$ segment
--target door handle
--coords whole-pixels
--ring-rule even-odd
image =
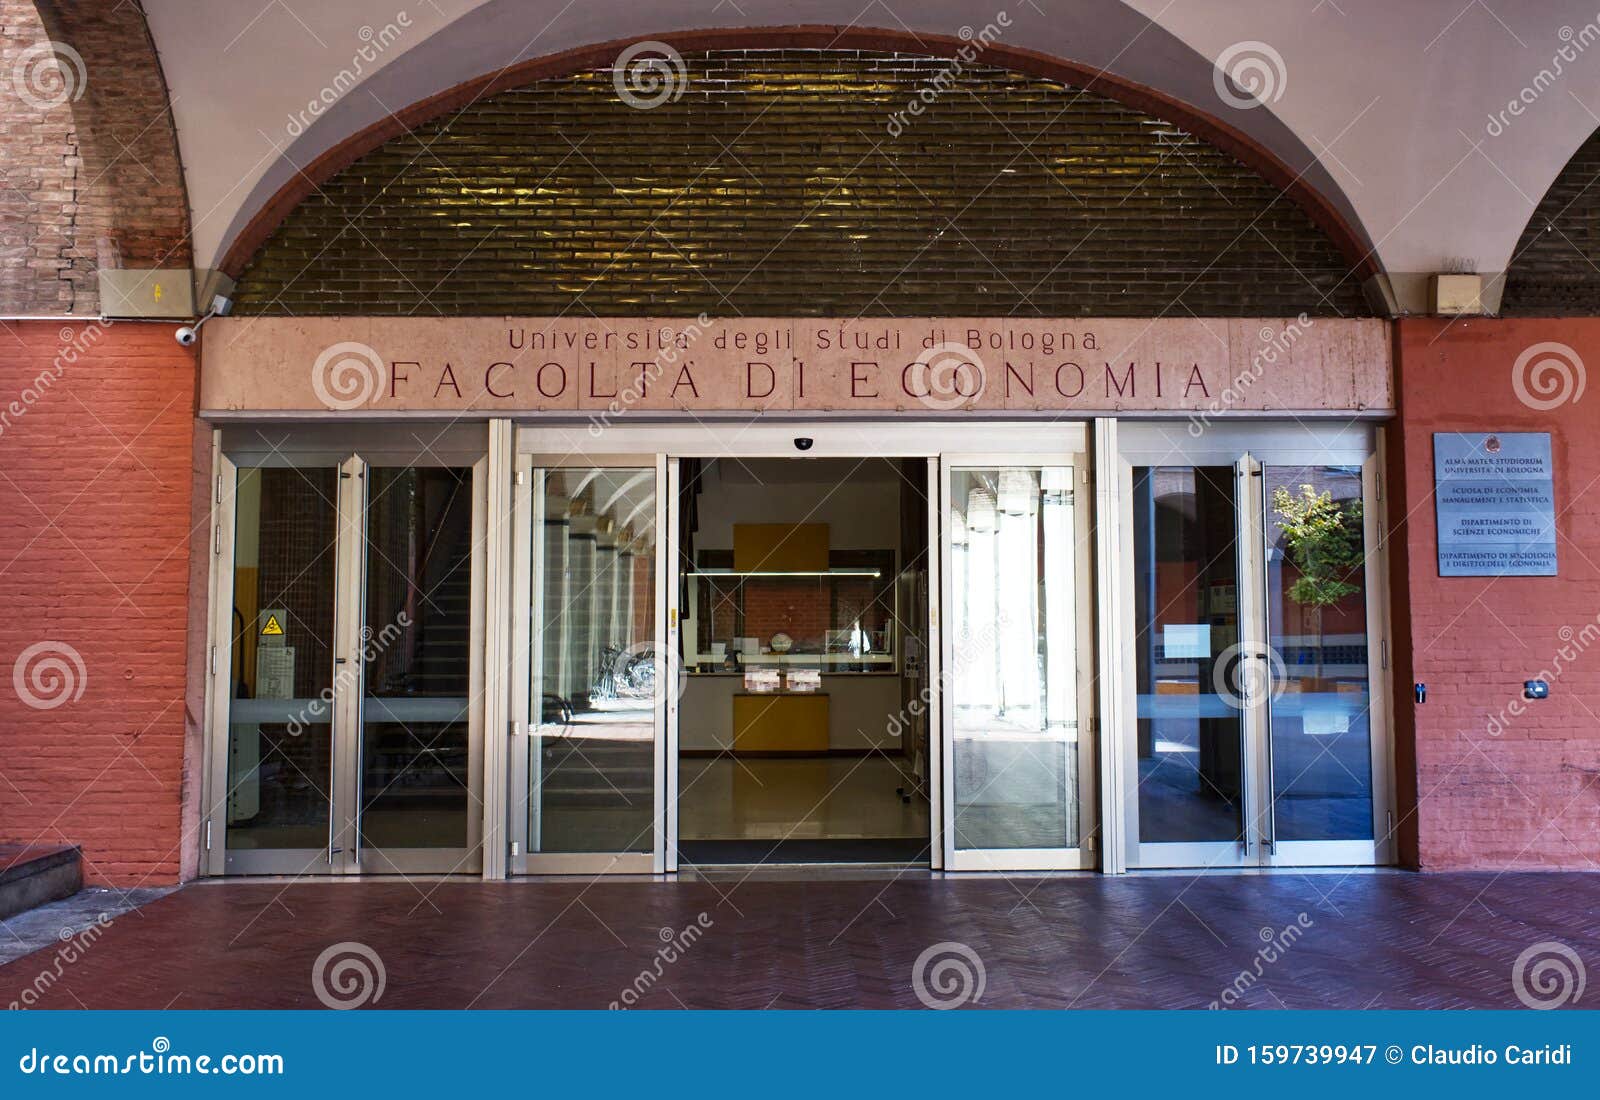
[[[361,871],[365,773],[365,691],[358,687],[355,694],[354,719],[354,804],[351,808],[351,848],[355,871]],[[358,666],[357,679],[362,675]]]
[[[1261,846],[1270,851],[1275,851],[1273,840],[1275,826],[1272,817],[1274,811],[1272,793],[1272,765],[1270,735],[1270,709],[1266,710],[1266,758],[1263,762],[1266,774],[1264,785],[1259,779],[1254,783],[1250,782],[1252,769],[1246,765],[1251,758],[1252,744],[1250,711],[1257,707],[1270,708],[1270,689],[1267,700],[1256,700],[1248,709],[1241,710],[1239,731],[1241,795],[1243,828],[1239,838],[1244,856],[1249,857],[1255,850],[1255,839],[1259,834]],[[1270,658],[1263,652],[1245,652],[1239,661],[1258,660],[1267,665],[1267,677],[1271,674]],[[1267,796],[1267,805],[1261,814],[1255,814],[1253,805],[1257,791],[1264,788]]]
[[[1264,785],[1267,799],[1265,818],[1266,832],[1263,838],[1263,843],[1269,853],[1276,856],[1276,815],[1275,761],[1273,741],[1272,714],[1271,708],[1272,700],[1270,690],[1267,699],[1261,704],[1264,709],[1265,735],[1265,761],[1266,773]]]
[[[342,852],[342,848],[335,845],[337,823],[336,816],[339,807],[337,766],[337,714],[329,723],[330,753],[328,775],[329,782],[327,812],[328,817],[327,862],[331,867],[334,863],[334,856]]]
[[[1246,716],[1241,712],[1238,735],[1241,818],[1242,827],[1239,839],[1245,856],[1250,856],[1253,850],[1253,837],[1257,824],[1253,819],[1251,802],[1253,801],[1250,780],[1250,770],[1247,765],[1249,740],[1248,733],[1248,722]]]

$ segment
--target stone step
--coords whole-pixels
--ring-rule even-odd
[[[83,886],[80,848],[75,846],[11,844],[0,843],[0,919],[76,894]]]

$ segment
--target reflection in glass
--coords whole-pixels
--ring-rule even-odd
[[[329,842],[332,713],[331,700],[338,470],[329,468],[240,469],[237,475],[230,719],[226,849],[326,849]]]
[[[536,469],[533,474],[532,698],[536,716],[530,756],[529,852],[649,852],[654,848],[654,750],[656,707],[663,699],[658,667],[673,667],[655,653],[656,531],[655,469],[651,468]]]
[[[1242,756],[1243,712],[1220,694],[1230,670],[1216,667],[1239,639],[1237,528],[1233,467],[1136,467],[1133,478],[1133,504],[1139,842],[1235,842],[1242,833]]]
[[[364,849],[467,848],[471,799],[468,787],[472,530],[472,473],[470,468],[372,468],[367,473],[366,627],[362,639],[365,688],[362,713],[361,832]]]
[[[1373,838],[1370,711],[1361,470],[1357,467],[1268,467],[1264,471],[1268,643],[1283,663],[1284,678],[1273,687],[1270,718],[1275,841],[1362,839]]]
[[[952,711],[954,731],[955,830],[957,848],[1068,848],[1078,846],[1077,708],[1075,597],[1076,573],[1071,467],[1008,467],[951,472]]]

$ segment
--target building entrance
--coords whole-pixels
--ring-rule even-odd
[[[707,864],[874,862],[956,871],[1357,865],[1394,859],[1379,432],[1363,423],[1214,425],[1197,436],[1172,422],[641,422],[594,430],[577,422],[269,432],[239,426],[218,434],[206,848],[209,873],[667,873]]]
[[[393,464],[381,455],[285,454],[219,456],[217,557],[232,568],[219,570],[214,599],[217,681],[216,717],[226,739],[213,742],[211,789],[219,793],[206,828],[213,871],[244,874],[463,873],[481,869],[481,727],[474,684],[482,681],[475,579],[481,576],[481,466]]]
[[[681,612],[678,653],[684,672],[679,703],[679,864],[863,861],[928,865],[930,859],[928,623],[929,533],[928,460],[865,458],[698,458],[681,459],[677,534]]]
[[[1216,426],[1198,438],[1152,424],[1123,431],[1120,468],[1123,523],[1131,549],[1123,579],[1123,605],[1131,614],[1131,643],[1123,654],[1127,706],[1121,726],[1128,865],[1205,867],[1363,865],[1392,859],[1387,702],[1387,659],[1380,484],[1371,431],[1361,426],[1233,429]]]
[[[948,439],[1006,436],[1018,451],[938,455],[928,432],[910,424],[806,424],[729,426],[627,425],[596,436],[578,427],[530,427],[518,433],[514,503],[513,669],[512,818],[512,872],[668,872],[699,864],[861,861],[977,869],[1092,866],[1095,847],[1094,749],[1089,737],[1089,526],[1078,495],[1088,480],[1083,424],[946,427]]]

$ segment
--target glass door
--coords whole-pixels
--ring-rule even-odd
[[[220,461],[217,555],[231,563],[219,609],[216,679],[226,692],[226,745],[214,757],[212,815],[208,824],[213,871],[232,874],[451,873],[481,870],[480,658],[481,495],[482,471],[470,467],[371,466],[353,455],[335,463],[239,467]]]
[[[652,456],[568,459],[519,456],[515,503],[517,517],[514,637],[516,739],[513,750],[513,872],[648,872],[665,870],[664,759],[667,709],[677,678],[665,626],[665,462]]]
[[[336,708],[340,698],[334,680],[344,526],[340,519],[354,508],[346,468],[336,464],[237,469],[224,462],[222,501],[230,520],[219,527],[216,555],[232,565],[230,588],[217,603],[227,609],[213,661],[214,683],[222,685],[227,698],[225,747],[212,757],[221,774],[213,779],[208,839],[223,856],[213,870],[233,874],[309,874],[344,870],[343,829],[335,808]]]
[[[1130,648],[1122,657],[1128,727],[1119,738],[1129,867],[1190,867],[1364,865],[1390,859],[1387,724],[1380,683],[1385,673],[1377,515],[1377,461],[1370,451],[1298,445],[1218,461],[1214,451],[1169,447],[1158,462],[1127,461],[1122,470],[1123,528],[1131,545],[1122,573],[1123,606],[1131,612]]]
[[[1252,526],[1250,465],[1242,459],[1233,465],[1149,465],[1130,468],[1124,486],[1133,551],[1124,575],[1125,605],[1133,610],[1131,651],[1124,655],[1135,697],[1123,759],[1135,827],[1129,832],[1130,866],[1235,866],[1257,858],[1247,819],[1251,791],[1258,778],[1246,698],[1260,669],[1241,621],[1249,615],[1256,591],[1248,582],[1244,545]]]
[[[942,461],[943,701],[944,864],[951,870],[1076,869],[1094,865],[1094,761],[1083,672],[1088,646],[1087,515],[1076,499],[1084,464],[1079,456],[945,456]]]
[[[352,838],[358,870],[383,873],[460,873],[481,871],[482,771],[476,700],[482,694],[474,618],[474,563],[483,541],[474,518],[480,511],[472,467],[370,466],[364,467],[363,625],[351,660],[359,666],[359,739],[353,739],[356,823]]]
[[[1273,461],[1269,455],[1259,465],[1262,510],[1260,572],[1263,587],[1265,690],[1260,692],[1268,795],[1263,831],[1263,862],[1283,866],[1364,864],[1378,862],[1389,831],[1385,723],[1376,720],[1374,685],[1383,679],[1385,650],[1374,627],[1382,613],[1376,590],[1383,580],[1372,549],[1377,545],[1375,463],[1340,465]]]

